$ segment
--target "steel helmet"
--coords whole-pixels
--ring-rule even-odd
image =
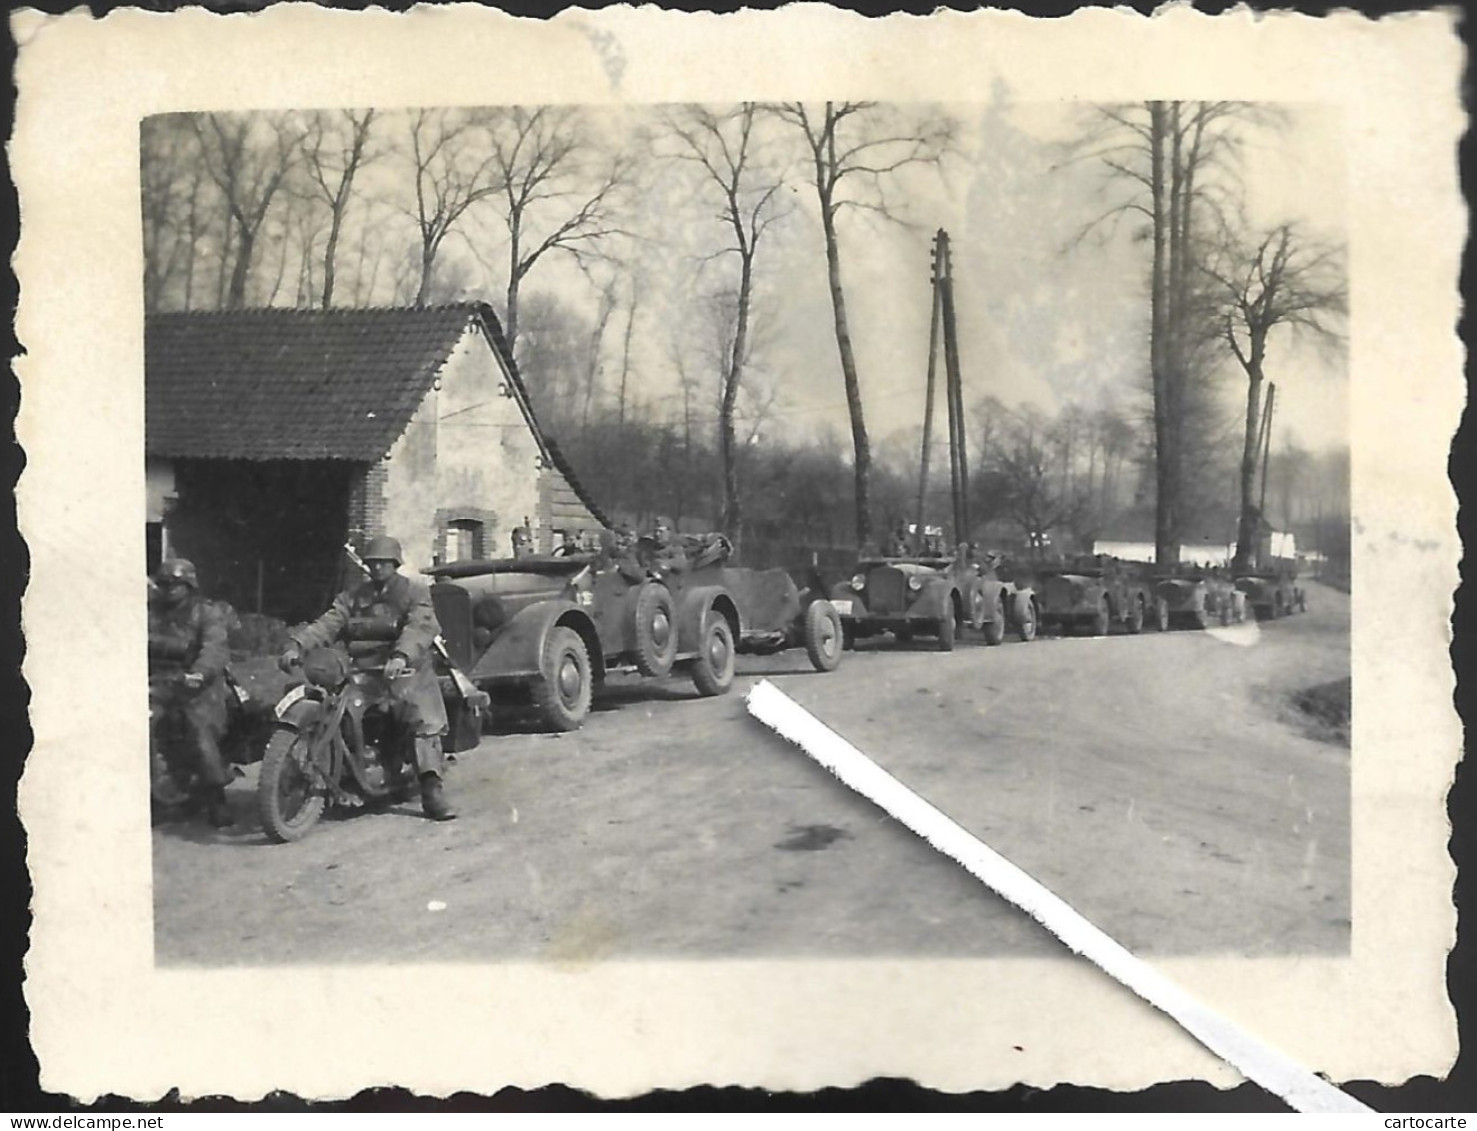
[[[198,580],[196,570],[192,562],[182,558],[170,558],[162,561],[155,573],[155,582],[163,586],[182,581],[193,589],[198,589]]]
[[[398,565],[403,564],[403,557],[400,543],[396,539],[386,536],[376,536],[369,539],[361,556],[365,562],[377,560],[392,560]]]

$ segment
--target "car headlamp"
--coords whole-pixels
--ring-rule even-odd
[[[865,575],[859,573],[853,576],[850,583],[851,587],[855,590],[861,590],[865,588],[866,579]]]
[[[909,576],[907,585],[910,591],[916,592],[922,589],[923,583],[922,577],[916,574]]]

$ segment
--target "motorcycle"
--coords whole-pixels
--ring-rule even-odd
[[[380,666],[353,670],[346,655],[329,647],[310,650],[301,661],[302,682],[289,689],[275,707],[275,724],[263,755],[258,787],[258,806],[263,828],[270,838],[282,844],[306,837],[329,808],[352,809],[404,799],[415,789],[413,740],[390,714],[389,683]]]

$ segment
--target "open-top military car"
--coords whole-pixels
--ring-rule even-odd
[[[1166,606],[1169,623],[1203,629],[1213,622],[1223,625],[1238,623],[1245,619],[1246,604],[1243,596],[1230,581],[1213,570],[1191,567],[1176,570],[1172,575],[1161,578],[1154,589]]]
[[[556,730],[575,730],[588,712],[594,688],[608,669],[630,668],[657,678],[683,663],[701,693],[720,694],[732,683],[733,622],[738,616],[730,596],[716,587],[688,589],[679,604],[666,584],[635,571],[603,566],[595,554],[459,562],[433,569],[432,599],[452,658],[477,687],[495,692],[526,688],[545,724]]]
[[[857,639],[888,632],[904,643],[917,634],[935,637],[940,650],[951,651],[961,630],[967,626],[982,633],[987,643],[998,645],[1013,626],[1024,641],[1035,637],[1036,609],[1030,589],[998,577],[988,563],[982,563],[965,551],[949,556],[863,558],[852,578],[833,587],[831,601],[841,619],[845,645],[850,648]]]
[[[639,562],[634,555],[584,554],[461,562],[432,569],[432,596],[450,655],[476,687],[492,691],[526,690],[545,724],[554,730],[574,730],[588,713],[593,693],[608,670],[629,668],[655,678],[683,669],[702,695],[720,695],[732,685],[738,652],[768,652],[802,643],[817,670],[834,670],[841,656],[841,624],[829,602],[808,591],[802,593],[783,570],[759,571],[726,567],[726,538],[689,557],[675,550],[669,560],[681,568]]]
[[[1106,635],[1116,623],[1132,634],[1140,633],[1147,624],[1162,630],[1168,627],[1168,608],[1163,598],[1156,594],[1146,571],[1135,564],[1104,555],[1091,555],[1065,561],[1034,564],[1041,627],[1056,627],[1063,631],[1084,630],[1093,635]]]
[[[723,534],[686,535],[680,542],[680,569],[658,565],[653,571],[671,590],[680,604],[689,591],[719,588],[732,599],[731,635],[737,653],[764,655],[803,646],[814,669],[831,672],[839,665],[842,651],[842,625],[833,605],[825,596],[818,581],[802,590],[787,571],[778,568],[763,570],[727,565],[733,546]]]
[[[1275,619],[1306,609],[1306,593],[1296,582],[1296,571],[1290,568],[1272,568],[1244,573],[1235,579],[1235,588],[1245,594],[1246,601],[1251,607],[1257,619]]]

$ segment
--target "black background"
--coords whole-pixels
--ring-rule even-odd
[[[19,629],[19,604],[29,568],[25,547],[17,531],[13,489],[26,461],[12,430],[20,390],[12,372],[0,382],[0,418],[7,428],[0,441],[0,484],[6,488],[0,520],[0,1112],[37,1111],[105,1112],[365,1110],[529,1112],[636,1111],[831,1112],[836,1111],[1199,1112],[1286,1112],[1282,1102],[1249,1082],[1225,1093],[1196,1081],[1161,1085],[1133,1094],[1062,1085],[1045,1091],[1019,1085],[1000,1092],[940,1093],[900,1079],[876,1079],[854,1089],[827,1089],[812,1093],[771,1093],[756,1089],[712,1088],[655,1092],[627,1100],[605,1101],[557,1085],[530,1091],[510,1088],[488,1096],[462,1093],[437,1101],[395,1089],[368,1090],[340,1103],[310,1104],[289,1095],[274,1095],[253,1106],[213,1097],[182,1104],[172,1093],[149,1104],[111,1096],[86,1107],[39,1089],[37,1064],[28,1040],[22,965],[29,923],[25,841],[16,813],[16,788],[31,738],[27,722],[28,693],[19,671],[25,648]],[[1457,864],[1458,943],[1448,963],[1448,988],[1458,1016],[1463,1048],[1449,1078],[1418,1077],[1395,1089],[1361,1081],[1345,1082],[1345,1090],[1380,1112],[1477,1111],[1477,1085],[1468,1037],[1477,1021],[1474,999],[1474,906],[1473,770],[1460,765],[1449,801],[1453,830],[1450,849]],[[1458,709],[1468,723],[1477,646],[1468,564],[1464,559],[1453,624]],[[1473,426],[1469,410],[1453,445],[1450,470],[1461,504],[1458,523],[1464,546],[1472,537],[1474,489]],[[7,177],[0,194],[7,239],[3,298],[14,316],[17,283],[8,265],[18,227],[15,189]],[[1432,6],[1355,3],[1253,5],[1260,11],[1300,11],[1314,16],[1349,7],[1372,16]],[[972,10],[969,5],[914,3],[840,5],[874,16],[900,10],[923,16],[938,7]],[[1061,16],[1086,5],[1044,2],[994,5],[1041,16]],[[494,6],[520,16],[548,16],[568,5],[513,2]],[[7,123],[13,126],[15,45],[7,30]],[[722,12],[778,4],[664,4],[666,8]],[[1472,139],[1464,137],[1461,148],[1462,190],[1470,203]],[[201,6],[219,12],[258,11],[267,4],[226,0]],[[1471,302],[1473,257],[1470,243],[1463,255],[1462,294]],[[79,6],[54,0],[33,0],[29,8],[59,13]],[[184,7],[166,0],[137,0],[136,7],[164,11]],[[78,766],[74,786],[80,798],[91,788],[85,766]],[[86,657],[78,656],[78,699],[86,700]],[[1463,105],[1472,112],[1471,65],[1462,82]],[[1471,321],[1466,315],[1458,327],[1464,344],[1471,351]],[[1214,14],[1232,7],[1226,3],[1195,3],[1195,9]],[[1470,55],[1471,21],[1463,14],[1459,31]],[[86,562],[77,571],[79,601],[86,601]],[[94,3],[85,6],[100,15],[114,6]],[[10,355],[19,353],[12,321]],[[361,8],[364,4],[332,3],[326,7]],[[1153,6],[1135,2],[1132,7],[1146,12]]]

